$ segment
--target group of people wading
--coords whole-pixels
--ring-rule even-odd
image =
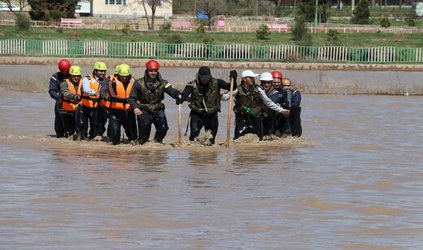
[[[63,59],[58,62],[59,71],[51,76],[49,86],[49,94],[57,102],[54,108],[55,116],[55,122],[54,126],[57,137],[71,137],[75,140],[100,140],[110,142],[114,145],[121,143],[121,127],[124,129],[128,142],[134,144],[143,144],[149,141],[152,123],[155,127],[154,142],[162,143],[169,129],[163,101],[165,97],[165,93],[176,100],[177,106],[187,101],[190,109],[190,133],[189,140],[194,141],[199,135],[202,128],[211,132],[210,145],[215,143],[215,138],[219,127],[218,117],[221,107],[221,100],[229,100],[231,92],[234,100],[235,125],[234,140],[247,134],[256,134],[261,141],[268,136],[301,136],[302,132],[300,114],[301,93],[291,87],[291,80],[283,77],[281,71],[265,72],[259,75],[250,70],[246,70],[241,73],[241,83],[237,84],[237,71],[231,70],[229,76],[229,82],[212,77],[210,68],[205,66],[200,67],[193,80],[186,84],[182,92],[173,87],[159,72],[160,66],[156,60],[148,60],[143,77],[136,79],[132,74],[130,66],[126,64],[121,64],[115,67],[114,74],[106,76],[107,68],[105,63],[100,61],[95,63],[91,74],[83,76],[80,66],[72,65],[69,60]],[[260,84],[256,84],[255,79],[259,76]]]

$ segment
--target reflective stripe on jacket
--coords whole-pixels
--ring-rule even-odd
[[[134,78],[131,78],[126,88],[125,87],[123,83],[116,78],[112,81],[109,82],[110,103],[109,107],[114,109],[127,110],[131,109],[131,107],[127,100],[129,96],[132,89],[132,87],[134,83]]]
[[[63,97],[62,107],[61,108],[66,111],[74,111],[76,110],[79,103],[80,102],[75,103],[75,100],[73,100]],[[71,93],[76,94],[77,94],[77,90],[79,89],[81,85],[81,80],[76,86],[68,79],[65,80],[68,85],[68,89]]]

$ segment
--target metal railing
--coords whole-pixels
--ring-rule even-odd
[[[423,48],[372,47],[352,47],[334,46],[312,47],[292,45],[262,45],[240,44],[221,44],[183,43],[176,44],[151,42],[126,42],[92,41],[50,40],[0,39],[0,56],[54,56],[77,57],[104,57],[127,58],[148,58],[198,60],[227,61],[254,61],[277,62],[306,62],[355,63],[390,64],[416,64],[423,63]]]

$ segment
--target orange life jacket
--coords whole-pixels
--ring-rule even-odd
[[[103,99],[101,99],[100,102],[103,107],[108,108],[109,108],[111,104],[109,103],[111,102]],[[113,80],[117,78],[113,75],[109,75],[109,83],[113,81],[115,81]],[[106,93],[107,96],[110,96],[108,95],[110,94]]]
[[[75,103],[75,100],[73,100],[63,97],[62,107],[61,108],[66,111],[74,111],[76,110],[79,103]],[[80,80],[76,86],[69,80],[71,79],[65,79],[68,85],[68,89],[71,93],[76,94],[77,94],[77,90],[80,88],[81,82]]]
[[[131,109],[130,105],[127,101],[129,97],[132,87],[136,79],[132,78],[130,80],[125,90],[124,84],[116,78],[114,80],[109,82],[109,93],[111,98],[109,107],[114,109],[127,110]],[[115,98],[125,99],[125,101],[120,101],[112,99]]]
[[[90,88],[96,91],[95,95],[87,95],[89,94],[83,92],[82,89],[82,85],[81,83],[78,90],[78,94],[81,95],[81,104],[84,106],[91,108],[96,108],[98,104],[99,97],[100,85],[99,83],[93,75],[89,75],[88,78],[89,80],[90,78]]]

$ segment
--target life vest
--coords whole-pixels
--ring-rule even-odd
[[[110,102],[106,100],[102,99],[101,98],[100,103],[103,107],[108,108],[110,106]],[[109,75],[109,83],[113,81],[114,81],[115,78],[116,80],[116,76],[114,75]],[[106,93],[107,96],[110,96],[108,95],[110,94]],[[105,80],[103,80],[102,84],[103,84]]]
[[[81,83],[78,91],[78,94],[81,95],[81,104],[86,107],[92,108],[96,108],[98,104],[100,87],[101,86],[97,80],[93,75],[88,75],[87,77],[90,81],[90,88],[96,91],[95,95],[87,95],[89,94],[83,92],[82,89],[82,85]]]
[[[220,95],[218,83],[217,79],[213,78],[209,81],[207,91],[204,97],[200,90],[200,84],[197,79],[188,83],[187,86],[192,86],[191,100],[189,106],[192,110],[198,113],[202,113],[204,112],[208,114],[213,114],[220,111]]]
[[[67,111],[74,111],[76,110],[79,103],[74,100],[63,97],[63,101],[62,104],[61,109]],[[81,84],[81,80],[80,79],[79,83],[75,86],[74,82],[73,84],[69,79],[65,79],[65,80],[68,85],[68,89],[71,93],[76,94],[77,94],[77,90],[79,89]]]
[[[134,83],[134,78],[131,78],[126,88],[126,90],[123,83],[116,78],[112,81],[109,82],[110,105],[108,106],[109,108],[123,110],[127,110],[131,109],[131,107],[127,100],[128,100],[132,87]]]
[[[245,88],[243,82],[239,88],[238,86],[238,92],[236,96],[235,101],[234,112],[238,114],[245,114],[257,116],[257,117],[262,115],[262,113],[264,106],[261,99],[260,100],[260,95],[258,91],[258,87],[259,86],[255,85],[250,89]]]
[[[153,82],[151,88],[147,87],[148,83],[145,82],[146,77],[142,77],[144,78],[139,79],[139,81],[141,89],[141,97],[140,97],[138,106],[140,109],[152,112],[165,108],[165,105],[161,102],[164,98],[165,89],[171,85],[171,84],[166,81],[165,81],[158,77],[158,81]]]

